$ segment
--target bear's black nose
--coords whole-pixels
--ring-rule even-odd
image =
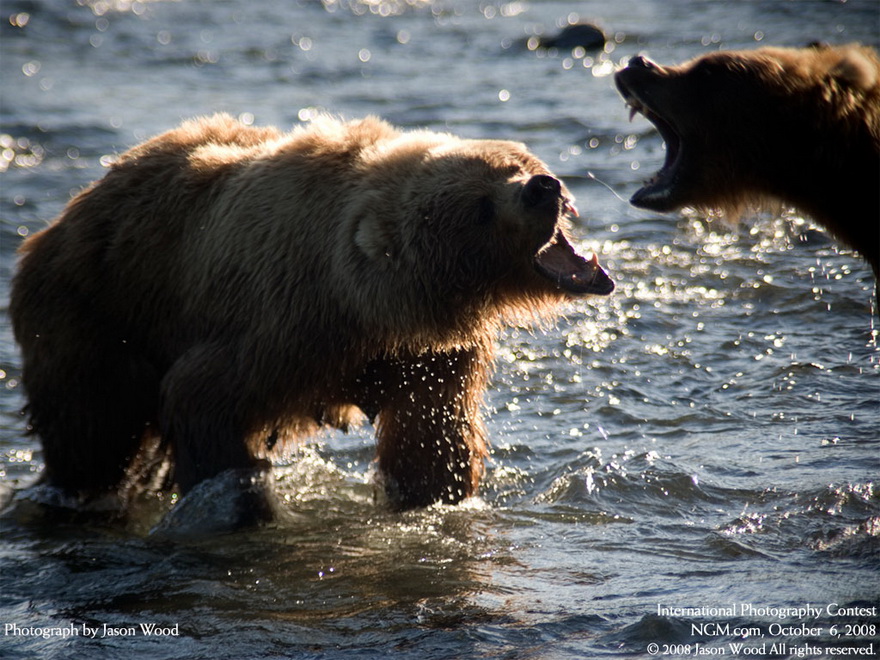
[[[559,198],[561,191],[561,185],[558,180],[551,176],[545,175],[535,175],[525,185],[522,194],[522,199],[525,206],[532,207],[556,203]]]
[[[628,65],[629,67],[651,69],[656,68],[656,64],[646,57],[641,55],[637,55],[629,59]]]

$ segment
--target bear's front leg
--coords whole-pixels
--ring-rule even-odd
[[[395,361],[388,367],[395,373],[384,384],[386,397],[381,406],[377,421],[378,461],[388,496],[395,508],[404,509],[427,506],[437,502],[454,504],[475,493],[484,469],[484,460],[488,453],[485,429],[478,415],[489,367],[489,358],[481,356],[476,350],[461,350],[448,353],[429,353],[409,361]]]

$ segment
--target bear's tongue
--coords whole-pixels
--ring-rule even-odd
[[[608,295],[614,290],[615,284],[599,264],[597,256],[593,255],[592,259],[588,260],[577,254],[564,235],[558,230],[549,243],[541,249],[535,258],[535,267],[540,274],[554,282],[562,290],[575,295],[586,294]]]

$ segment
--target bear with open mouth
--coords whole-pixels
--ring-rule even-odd
[[[658,173],[631,197],[632,205],[666,213],[686,206],[718,210],[735,217],[744,209],[774,202],[790,205],[813,218],[843,243],[861,253],[878,277],[880,241],[880,62],[874,49],[857,45],[836,46],[819,45],[800,49],[766,47],[750,51],[714,51],[677,66],[662,66],[640,55],[615,74],[616,86],[634,115],[639,112],[655,125],[666,145],[665,161]]]
[[[25,240],[12,288],[10,314],[23,357],[23,380],[31,429],[42,441],[46,483],[85,499],[127,488],[144,449],[164,458],[162,487],[185,492],[227,470],[263,472],[270,453],[324,425],[342,428],[365,417],[376,423],[379,471],[392,504],[400,509],[460,501],[476,492],[488,447],[479,408],[492,366],[494,341],[502,322],[530,321],[550,314],[558,304],[587,294],[608,295],[615,286],[596,259],[579,256],[569,237],[569,221],[576,213],[571,194],[540,160],[516,142],[465,139],[426,131],[403,132],[374,117],[345,123],[325,116],[290,132],[246,126],[226,115],[189,121],[122,154],[105,177],[75,197],[51,226]]]

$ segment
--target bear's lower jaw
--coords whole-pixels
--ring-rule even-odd
[[[668,212],[676,210],[685,204],[677,199],[675,186],[676,180],[673,171],[667,171],[665,167],[631,196],[630,203],[637,207],[658,212]]]
[[[536,271],[542,276],[554,283],[558,288],[569,294],[576,295],[594,294],[599,295],[608,295],[614,290],[615,284],[601,266],[595,253],[589,261],[577,253],[562,232],[557,230],[550,242],[541,249],[536,256],[534,263]]]
[[[683,160],[683,149],[681,137],[671,125],[660,118],[655,113],[648,111],[645,116],[656,126],[666,146],[665,160],[661,168],[631,197],[630,202],[637,207],[663,212],[675,210],[684,204],[678,198],[677,192],[678,184],[681,178],[681,168]]]

